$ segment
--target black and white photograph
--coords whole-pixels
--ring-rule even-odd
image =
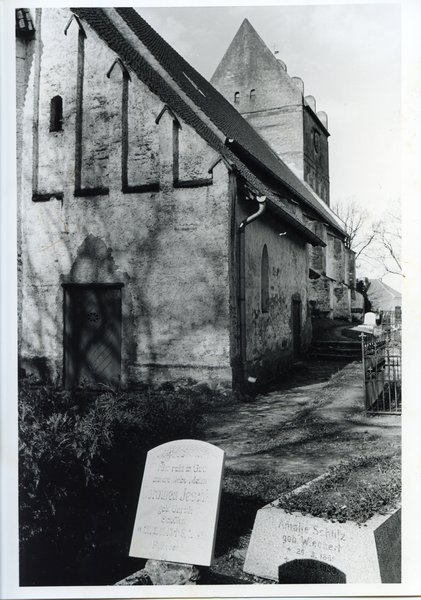
[[[413,512],[420,489],[419,408],[417,334],[420,326],[419,191],[420,44],[414,40],[414,23],[421,25],[421,10],[412,2],[205,5],[99,6],[31,3],[24,9],[7,0],[2,8],[1,77],[2,157],[1,369],[2,429],[2,507],[1,598],[95,598],[391,596],[416,592],[416,539],[421,530]]]

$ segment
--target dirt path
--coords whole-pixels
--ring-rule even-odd
[[[272,390],[258,396],[251,402],[241,403],[222,408],[209,416],[205,440],[225,450],[226,454],[226,467],[239,472],[261,472],[319,475],[331,466],[354,456],[371,455],[387,455],[400,452],[401,442],[400,438],[401,430],[400,416],[365,416],[363,409],[362,365],[356,362],[344,366],[339,363],[326,363],[318,361],[310,361],[300,365],[285,383]]]

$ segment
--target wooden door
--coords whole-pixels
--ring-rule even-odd
[[[121,286],[101,286],[97,285],[85,286],[65,286],[64,327],[64,376],[66,389],[77,386],[84,380],[90,385],[94,386],[100,383],[116,386],[119,382],[121,371]]]

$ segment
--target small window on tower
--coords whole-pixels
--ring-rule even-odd
[[[252,89],[250,92],[250,99],[251,101],[255,101],[256,93],[255,89]]]
[[[62,131],[63,117],[63,104],[61,96],[56,96],[51,100],[50,107],[50,132],[55,132]]]
[[[238,90],[236,93],[235,91],[234,98],[234,103],[239,103],[240,101],[240,93]]]
[[[313,129],[313,142],[316,153],[319,153],[320,149],[320,134],[317,130]]]

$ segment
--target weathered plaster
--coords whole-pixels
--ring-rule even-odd
[[[245,328],[247,343],[245,367],[245,375],[265,380],[280,377],[292,366],[293,359],[292,306],[293,299],[301,301],[301,345],[300,352],[303,357],[311,337],[311,326],[309,318],[307,289],[308,261],[305,243],[285,224],[267,212],[259,219],[248,225],[245,232],[246,288],[245,304],[246,308],[246,319]],[[268,312],[262,312],[261,299],[261,262],[264,244],[267,246],[269,263],[269,301]],[[247,216],[253,209],[250,203],[242,203],[241,208],[241,215]]]
[[[87,35],[84,47],[84,61],[81,188],[110,188],[107,195],[75,196],[75,128],[77,116],[76,86],[78,41],[78,26],[74,19],[64,36],[64,29],[71,15],[68,10],[44,10],[40,81],[39,138],[40,151],[38,192],[63,191],[63,200],[32,201],[33,173],[31,167],[33,155],[32,123],[34,104],[30,93],[25,106],[22,224],[23,248],[22,365],[34,371],[40,355],[49,366],[42,371],[53,378],[60,378],[63,361],[63,283],[122,282],[122,384],[143,380],[155,380],[191,375],[199,379],[231,381],[229,337],[230,333],[228,260],[229,244],[228,172],[222,161],[208,174],[216,156],[195,133],[183,123],[179,154],[182,177],[191,180],[207,176],[213,185],[175,190],[173,183],[173,119],[169,111],[156,123],[164,105],[134,76],[130,83],[128,109],[129,154],[127,163],[129,185],[159,182],[161,192],[122,193],[122,86],[118,71],[107,74],[116,57],[85,24]],[[63,97],[63,132],[49,132],[49,100],[58,94]],[[30,89],[34,89],[34,71],[32,67]]]
[[[50,379],[61,380],[63,365],[63,284],[121,283],[122,318],[121,383],[125,385],[190,377],[227,385],[256,376],[260,382],[283,375],[294,360],[293,311],[298,302],[301,331],[295,358],[304,356],[311,339],[308,246],[298,234],[270,212],[248,226],[244,235],[245,315],[242,323],[239,312],[239,223],[255,209],[255,202],[245,199],[239,188],[244,183],[202,138],[138,79],[84,21],[74,19],[68,9],[41,9],[39,22],[36,59],[32,60],[22,112],[21,219],[22,247],[22,366]],[[252,118],[260,119],[264,96],[280,109],[266,116],[285,127],[284,133],[275,127],[264,130],[296,166],[303,155],[303,93],[269,51],[277,78],[271,82],[257,60],[251,64],[256,81]],[[266,244],[269,262],[269,300],[267,313],[261,310],[261,259]],[[58,95],[63,99],[63,131],[49,131],[51,99]],[[327,268],[326,254],[313,250],[312,257]],[[294,205],[297,217],[302,219],[302,207]],[[149,60],[149,53],[139,43],[139,50]],[[227,82],[237,75],[228,69]],[[244,335],[245,353],[239,346]]]

